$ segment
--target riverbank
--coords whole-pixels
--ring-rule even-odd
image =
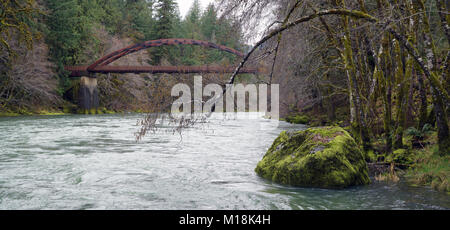
[[[62,110],[50,110],[32,111],[26,110],[16,111],[6,110],[4,111],[0,111],[0,117],[10,117],[29,116],[52,116],[67,115],[71,113],[66,113]]]
[[[100,108],[96,110],[88,111],[83,111],[67,107],[63,107],[65,108],[56,109],[40,110],[10,110],[0,111],[0,117],[9,117],[32,116],[55,116],[70,115],[83,114],[90,115],[88,114],[95,115],[109,114],[134,113],[146,113],[146,112],[142,110],[132,111],[117,111],[109,110],[105,108]]]
[[[405,178],[409,181],[412,186],[430,186],[434,189],[443,192],[445,192],[450,195],[450,156],[445,156],[443,157],[439,156],[437,145],[434,144],[425,148],[420,150],[416,150],[413,155],[414,166],[406,170]]]

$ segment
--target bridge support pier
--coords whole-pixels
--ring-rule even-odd
[[[82,76],[80,80],[79,94],[78,101],[79,107],[81,111],[79,112],[86,114],[97,114],[99,105],[99,94],[97,86],[97,78],[94,78]]]

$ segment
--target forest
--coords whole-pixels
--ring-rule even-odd
[[[228,19],[219,17],[216,7],[212,4],[202,9],[198,1],[194,2],[185,18],[181,18],[177,3],[172,0],[153,1],[149,0],[43,0],[2,1],[1,16],[2,21],[0,33],[1,44],[0,113],[7,114],[57,113],[64,110],[72,111],[70,102],[72,98],[71,91],[75,83],[68,78],[68,74],[63,67],[89,64],[107,54],[132,44],[164,38],[185,38],[209,41],[239,50],[246,48],[237,26]],[[131,74],[126,76],[106,76],[100,80],[102,104],[106,111],[143,111],[151,96],[143,89],[158,83],[150,79]],[[127,58],[118,63],[141,65],[229,65],[235,61],[235,57],[219,51],[202,49],[198,47],[185,46],[180,48],[168,47],[157,48]],[[113,97],[113,101],[104,99]]]
[[[391,162],[391,172],[378,178],[382,180],[398,180],[393,165],[412,167],[414,181],[419,184],[430,184],[438,190],[448,191],[450,142],[448,118],[449,112],[449,88],[450,41],[448,1],[436,0],[376,0],[356,1],[334,0],[326,1],[288,0],[275,3],[277,18],[263,37],[247,55],[241,65],[262,47],[269,53],[272,65],[270,81],[279,82],[285,94],[280,96],[286,104],[287,121],[308,124],[312,126],[337,125],[347,128],[366,154],[366,161],[371,162]],[[252,1],[252,4],[244,4],[239,1],[225,1],[225,5],[237,18],[258,23],[264,16],[264,12],[274,7],[272,1]]]
[[[89,63],[110,52],[134,43],[162,38],[178,37],[204,40],[227,46],[247,54],[242,60],[227,54],[195,47],[153,49],[127,58],[122,62],[149,65],[192,65],[207,64],[232,65],[238,68],[229,81],[220,78],[221,83],[235,84],[243,79],[236,77],[239,69],[251,63],[260,63],[269,72],[261,79],[250,78],[250,82],[264,81],[273,84],[280,84],[281,112],[283,119],[289,122],[307,124],[312,127],[323,126],[340,126],[349,132],[363,151],[367,162],[377,165],[406,168],[413,184],[427,184],[440,191],[449,192],[450,160],[449,104],[450,84],[450,27],[449,2],[444,0],[251,0],[220,0],[202,10],[196,0],[185,18],[181,18],[175,2],[171,0],[2,0],[0,16],[0,113],[5,115],[64,111],[70,104],[70,91],[74,87],[63,66]],[[124,80],[124,76],[109,75],[101,78],[98,86],[102,89],[101,102],[106,111],[152,111],[163,108],[171,83],[160,75],[152,78],[133,75]],[[394,169],[387,173],[379,176],[379,180],[397,180],[398,176]],[[255,28],[265,28],[262,37],[255,37]],[[257,39],[255,45],[245,42]]]

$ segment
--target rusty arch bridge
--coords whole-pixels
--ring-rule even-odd
[[[88,66],[66,66],[65,70],[70,72],[70,77],[75,78],[81,78],[78,96],[78,105],[83,112],[95,113],[99,105],[99,99],[98,94],[96,74],[107,74],[112,73],[123,74],[130,73],[139,74],[143,73],[156,74],[160,73],[177,74],[208,73],[217,73],[221,74],[228,73],[234,73],[235,67],[201,66],[111,66],[110,64],[123,57],[142,50],[154,47],[181,45],[189,45],[200,46],[212,49],[215,49],[235,55],[243,58],[244,54],[234,49],[224,46],[204,41],[189,39],[162,39],[158,40],[147,41],[142,43],[129,46],[111,53],[101,58]],[[258,74],[258,68],[242,68],[239,73]]]

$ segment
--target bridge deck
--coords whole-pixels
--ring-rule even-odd
[[[172,74],[177,73],[185,74],[198,73],[216,73],[220,74],[225,73],[233,73],[236,69],[233,67],[228,67],[206,66],[97,66],[94,70],[88,71],[88,66],[67,66],[64,70],[71,72],[70,76],[75,77],[90,76],[91,73],[100,73],[104,74],[111,73],[118,73],[122,74],[127,73],[132,73],[136,74],[147,73],[151,74],[164,73]],[[257,74],[258,70],[255,68],[243,68],[239,73],[245,74],[243,73]]]

